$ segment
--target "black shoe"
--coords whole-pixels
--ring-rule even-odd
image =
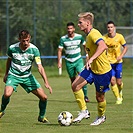
[[[86,103],[90,102],[89,98],[86,96],[84,98]]]
[[[50,123],[45,117],[43,118],[38,117],[38,121],[44,123]]]

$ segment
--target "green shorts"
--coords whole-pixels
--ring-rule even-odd
[[[7,86],[12,86],[15,92],[16,91],[18,90],[16,89],[18,85],[21,85],[27,93],[29,93],[34,90],[36,90],[36,89],[41,87],[41,85],[39,83],[32,74],[28,77],[20,78],[17,77],[10,74],[9,74],[7,78],[6,85]]]
[[[83,59],[81,58],[79,59],[74,62],[70,62],[66,60],[66,68],[70,78],[72,78],[76,76],[78,72],[79,73],[83,70],[84,64],[83,63]]]

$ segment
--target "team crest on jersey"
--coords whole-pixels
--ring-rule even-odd
[[[28,59],[31,60],[33,60],[33,56],[32,55],[28,55]]]

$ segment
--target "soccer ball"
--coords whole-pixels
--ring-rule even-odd
[[[63,111],[59,114],[58,119],[58,123],[62,126],[70,126],[72,124],[73,116],[70,112],[66,111]]]

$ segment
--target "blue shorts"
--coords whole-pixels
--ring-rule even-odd
[[[112,70],[111,70],[108,72],[104,74],[99,75],[94,73],[90,70],[84,69],[79,75],[85,79],[89,84],[92,84],[94,82],[96,89],[97,92],[102,92],[100,93],[105,92],[109,90],[110,90],[109,85],[111,80],[112,74]]]
[[[116,77],[117,78],[122,78],[122,63],[118,63],[114,64],[111,64],[112,68],[112,76]]]

